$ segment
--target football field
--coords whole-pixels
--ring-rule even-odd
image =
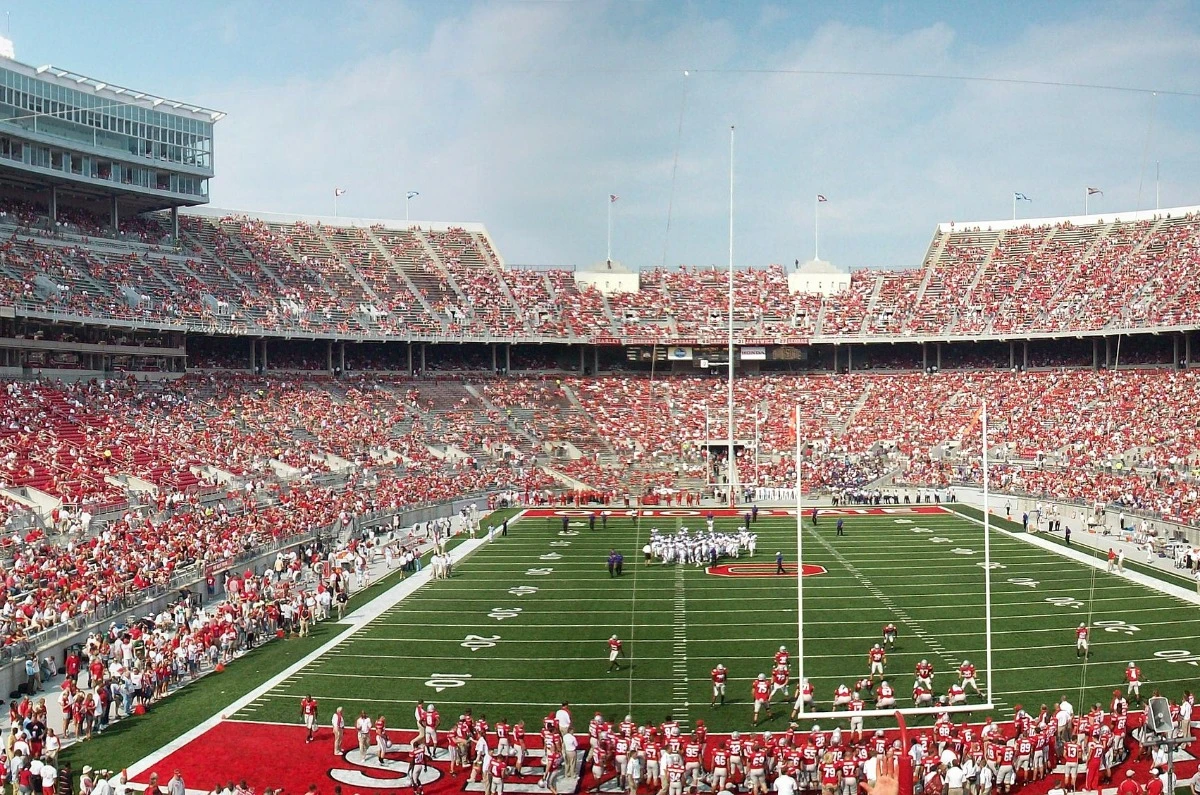
[[[669,511],[664,515],[609,519],[606,530],[573,518],[565,532],[558,516],[528,516],[456,566],[451,580],[431,582],[231,718],[299,724],[298,699],[311,693],[328,709],[341,704],[349,715],[383,713],[392,727],[412,726],[415,701],[434,702],[447,724],[468,707],[494,721],[523,719],[534,728],[563,701],[569,701],[580,726],[597,710],[607,717],[658,721],[670,713],[687,728],[701,717],[713,732],[750,728],[750,682],[758,673],[767,673],[778,646],[797,647],[796,520],[784,510],[763,511],[751,529],[758,536],[757,555],[722,561],[716,572],[687,565],[645,564],[641,552],[651,529],[704,528],[701,511]],[[975,664],[985,687],[983,528],[961,515],[931,507],[844,512],[846,536],[834,535],[835,513],[825,509],[816,528],[805,518],[804,619],[804,671],[816,688],[817,708],[828,709],[834,688],[867,675],[867,653],[888,621],[897,624],[900,637],[885,669],[903,707],[911,705],[914,664],[925,658],[935,665],[934,690],[943,694],[964,658]],[[994,699],[1002,719],[1019,703],[1032,711],[1064,694],[1076,703],[1107,702],[1131,660],[1143,670],[1143,696],[1158,687],[1174,698],[1196,681],[1200,647],[1200,606],[1079,563],[1001,532],[992,532]],[[720,662],[730,670],[726,706],[711,709],[709,671]],[[1081,621],[1092,625],[1092,654],[1086,663],[1076,656],[1073,632]],[[625,645],[620,671],[608,672],[607,639],[616,633]],[[610,578],[605,561],[613,548],[626,556],[623,575]],[[782,551],[793,574],[774,576],[776,551]],[[787,728],[787,708],[765,723],[766,728]],[[717,530],[737,530],[740,517],[717,518]]]

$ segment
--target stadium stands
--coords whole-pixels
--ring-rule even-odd
[[[120,239],[92,239],[100,222],[78,213],[53,226],[34,207],[9,202],[0,218],[6,235],[0,272],[12,301],[26,309],[205,326],[214,324],[354,336],[420,335],[483,338],[634,336],[662,341],[725,333],[728,278],[723,269],[685,267],[642,271],[639,291],[604,296],[589,287],[581,290],[568,270],[528,271],[503,267],[484,234],[453,227],[427,230],[267,221],[247,216],[183,215],[179,252],[165,244],[162,220],[153,216],[126,221]],[[934,237],[922,268],[904,272],[854,271],[848,291],[825,297],[789,293],[782,267],[741,270],[735,276],[735,324],[737,335],[754,337],[794,335],[833,339],[888,335],[1036,334],[1093,330],[1155,328],[1193,322],[1198,314],[1194,272],[1200,252],[1200,221],[1194,213],[1164,213],[1146,220],[959,228],[944,225]]]

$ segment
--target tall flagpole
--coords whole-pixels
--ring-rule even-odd
[[[1016,221],[1017,209],[1017,195],[1015,191],[1012,196],[1012,220]]]
[[[797,608],[798,612],[797,639],[797,677],[796,686],[800,696],[797,700],[798,714],[803,714],[805,706],[802,691],[804,684],[804,643],[803,620],[803,577],[802,544],[803,522],[802,485],[800,405],[798,401],[795,410],[796,452],[796,507],[797,559]]]
[[[727,430],[729,435],[728,442],[728,465],[727,476],[729,505],[733,506],[735,502],[734,492],[736,480],[734,404],[734,375],[735,363],[734,340],[734,245],[734,125],[730,129],[729,217],[728,308],[728,415]]]
[[[982,435],[983,457],[982,463],[983,481],[984,559],[985,601],[985,662],[987,673],[987,703],[991,704],[993,696],[993,663],[992,630],[990,533],[989,483],[987,416],[986,399],[984,399],[982,409]]]
[[[1156,212],[1160,206],[1159,199],[1160,201],[1160,165],[1159,161],[1156,161],[1156,182],[1155,186],[1156,190]]]
[[[606,260],[607,263],[611,263],[612,259],[611,252],[612,218],[612,208],[613,202],[610,194],[607,198],[607,237]]]
[[[820,201],[819,196],[814,197],[814,260],[819,260],[819,211]]]

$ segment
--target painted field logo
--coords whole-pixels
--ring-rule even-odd
[[[784,564],[784,575],[777,574],[777,566],[773,563],[729,563],[709,567],[705,570],[709,575],[724,577],[758,577],[795,576],[797,567],[793,564]],[[803,576],[814,576],[827,573],[827,569],[823,566],[812,564],[803,564]]]

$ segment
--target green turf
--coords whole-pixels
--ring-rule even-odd
[[[675,527],[677,519],[610,519],[608,530],[574,527],[561,537],[558,524],[541,519],[514,524],[510,537],[497,540],[457,567],[452,580],[430,584],[237,716],[242,719],[299,722],[298,699],[309,690],[325,703],[387,716],[391,726],[411,726],[414,701],[425,697],[451,719],[468,706],[495,719],[536,721],[566,699],[581,722],[596,709],[611,717],[658,719],[669,712],[689,725],[701,716],[716,731],[748,728],[750,680],[769,669],[771,654],[783,643],[796,650],[797,599],[795,578],[717,578],[690,566],[643,565],[639,551],[651,526]],[[937,666],[936,689],[944,693],[952,669],[967,656],[984,672],[985,660],[982,529],[959,515],[847,517],[847,537],[835,537],[831,519],[805,534],[805,562],[825,565],[829,573],[804,579],[805,670],[826,708],[834,687],[866,674],[866,653],[889,620],[900,628],[899,647],[889,656],[888,675],[907,707],[916,662],[925,657]],[[1035,707],[1065,694],[1077,703],[1107,700],[1129,660],[1137,660],[1150,684],[1176,696],[1195,679],[1193,667],[1153,657],[1155,651],[1186,649],[1200,631],[1197,607],[996,533],[992,545],[995,701],[1007,714],[1016,703]],[[762,519],[753,527],[759,536],[757,562],[770,562],[778,549],[795,562],[795,519]],[[710,709],[708,672],[720,661],[731,670],[727,706]],[[1085,666],[1074,655],[1074,626],[1081,622],[1122,622],[1093,630],[1093,655]],[[625,641],[629,657],[621,671],[607,674],[606,639],[615,632]],[[613,546],[627,555],[625,576],[610,580],[604,558]],[[739,522],[730,518],[717,525],[732,530]],[[784,727],[787,720],[778,716],[769,726]]]
[[[350,626],[329,622],[314,625],[310,637],[267,643],[232,663],[221,674],[211,674],[174,692],[167,698],[153,705],[146,715],[135,720],[122,720],[90,741],[71,745],[61,753],[60,758],[71,765],[77,776],[84,764],[97,768],[123,769],[191,729],[223,706],[229,704],[312,652],[331,639],[347,631]],[[374,598],[398,582],[400,572],[394,572],[352,596],[350,606],[353,610]],[[507,509],[493,514],[488,518],[497,523],[515,514],[515,510]],[[456,539],[449,544],[451,549],[461,541]]]

